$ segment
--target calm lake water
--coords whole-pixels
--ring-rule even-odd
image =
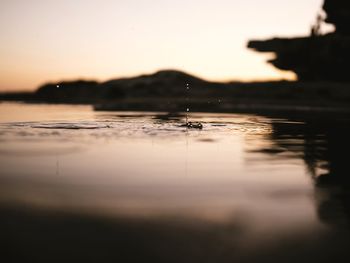
[[[294,118],[274,117],[245,114],[193,113],[189,115],[190,121],[201,121],[203,130],[189,129],[180,126],[185,120],[185,116],[146,112],[95,112],[88,106],[42,105],[11,103],[0,103],[0,219],[1,243],[7,252],[3,256],[19,262],[26,259],[30,262],[59,262],[73,260],[88,262],[106,262],[117,260],[136,262],[150,260],[154,262],[258,262],[288,262],[316,260],[323,263],[346,256],[349,243],[349,187],[348,156],[350,127],[348,118]]]

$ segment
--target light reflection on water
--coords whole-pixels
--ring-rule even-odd
[[[175,114],[116,112],[92,112],[89,107],[32,105],[22,105],[20,110],[17,104],[0,104],[2,122],[0,126],[0,165],[1,169],[0,202],[5,206],[25,205],[29,207],[74,213],[135,218],[174,218],[192,222],[209,222],[217,224],[232,224],[243,225],[246,232],[241,239],[243,244],[254,242],[265,243],[267,235],[269,241],[296,234],[305,235],[330,232],[329,227],[343,225],[348,219],[349,206],[347,190],[348,179],[344,179],[346,158],[340,156],[336,149],[349,145],[345,131],[347,122],[339,124],[343,132],[332,133],[328,125],[297,120],[241,114],[225,114],[191,113],[191,121],[200,121],[204,126],[203,130],[193,130],[180,127],[186,117]],[[5,113],[14,113],[10,120]],[[30,113],[36,114],[32,120]],[[331,188],[327,181],[332,181]]]

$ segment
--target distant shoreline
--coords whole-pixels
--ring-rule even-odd
[[[49,83],[42,86],[33,92],[10,92],[0,93],[0,101],[19,101],[29,103],[76,104],[93,105],[95,110],[144,111],[185,112],[188,107],[192,112],[249,112],[253,113],[268,112],[296,112],[331,114],[350,114],[350,83],[344,82],[309,82],[287,81],[257,82],[246,83],[236,82],[223,83],[215,82],[209,82],[183,72],[171,70],[167,70],[148,75],[143,75],[131,78],[125,78],[112,80],[102,83],[81,80],[59,83],[59,89],[56,83]],[[191,87],[188,91],[185,87],[186,83]]]

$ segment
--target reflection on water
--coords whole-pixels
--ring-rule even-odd
[[[319,218],[324,222],[336,226],[349,225],[350,213],[350,179],[348,170],[349,158],[347,152],[350,148],[350,141],[349,137],[350,131],[349,120],[342,120],[334,120],[320,121],[310,120],[307,122],[296,125],[285,122],[279,123],[272,123],[273,131],[269,136],[274,145],[269,150],[273,153],[280,153],[289,152],[304,160],[307,170],[314,182],[317,210]]]
[[[349,148],[349,122],[345,120],[290,119],[240,114],[191,114],[190,119],[203,123],[203,130],[191,130],[180,126],[186,116],[179,114],[116,112],[94,112],[88,107],[0,104],[0,168],[0,202],[1,244],[7,252],[4,256],[13,261],[60,262],[70,259],[89,262],[116,261],[138,262],[148,260],[156,262],[271,262],[271,256],[276,261],[288,262],[316,260],[326,262],[339,259],[346,254],[348,244],[349,198],[349,178],[347,174],[347,155],[343,153]]]

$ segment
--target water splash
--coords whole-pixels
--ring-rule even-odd
[[[182,124],[181,127],[186,127],[188,130],[188,128],[201,129],[203,128],[203,125],[199,122],[193,122],[189,121],[189,114],[190,110],[189,103],[189,96],[190,84],[188,83],[186,83],[186,105],[186,115],[185,113],[186,120],[185,124]]]
[[[187,89],[186,98],[187,105],[186,112],[186,126],[188,126],[188,114],[190,109],[189,108],[189,91],[190,87],[189,83],[186,83],[186,91]]]

